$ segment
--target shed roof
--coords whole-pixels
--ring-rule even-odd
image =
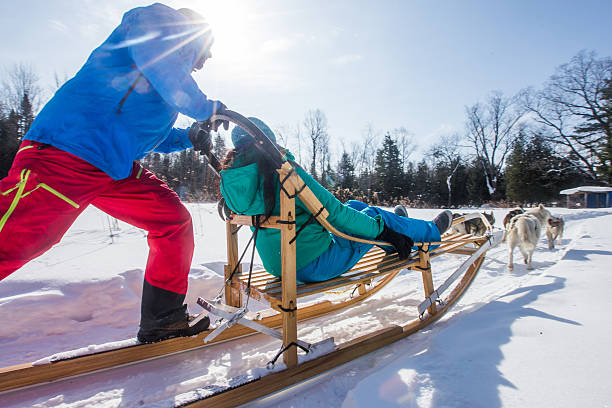
[[[570,195],[582,192],[588,192],[599,193],[612,192],[612,187],[590,186],[580,186],[582,187],[571,188],[573,189],[568,189],[560,191],[560,194],[565,195]]]

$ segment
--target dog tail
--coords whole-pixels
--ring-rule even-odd
[[[516,221],[517,234],[519,238],[520,245],[527,251],[530,252],[534,250],[535,246],[534,242],[535,240],[533,235],[537,235],[535,231],[531,231],[530,224],[530,220],[526,218],[521,218]]]

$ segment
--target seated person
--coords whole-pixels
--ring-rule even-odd
[[[452,223],[452,213],[447,210],[438,215],[432,222],[404,217],[354,200],[344,205],[297,164],[296,172],[329,212],[328,221],[341,232],[355,237],[391,243],[402,259],[408,258],[414,242],[436,242]],[[280,188],[279,175],[261,151],[253,146],[255,140],[241,128],[236,125],[231,134],[234,149],[228,152],[221,175],[221,192],[229,208],[238,214],[271,216],[280,214]],[[317,222],[300,199],[295,197],[295,216],[297,236],[296,261],[297,281],[302,282],[313,282],[324,281],[340,275],[349,270],[371,249],[373,245],[348,240],[332,234]],[[281,258],[281,233],[279,229],[263,228],[257,232],[256,247],[266,270],[276,277],[282,277]],[[271,129],[259,119],[250,117],[251,121],[256,125],[275,143],[275,136]],[[290,152],[285,153],[289,161],[294,159]]]

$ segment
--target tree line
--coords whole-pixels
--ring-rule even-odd
[[[539,89],[527,88],[510,97],[493,90],[485,100],[465,107],[465,131],[445,135],[418,160],[410,159],[419,146],[415,142],[415,135],[403,127],[378,133],[370,124],[349,146],[342,144],[342,152],[335,155],[329,147],[333,137],[329,134],[326,114],[320,109],[309,110],[302,121],[293,127],[279,126],[274,129],[279,143],[292,151],[300,164],[342,201],[357,199],[380,205],[404,204],[410,207],[453,207],[493,202],[510,205],[557,201],[559,190],[583,184],[612,186],[612,58],[600,58],[593,52],[581,51],[567,63],[558,67],[550,78]],[[32,122],[42,96],[32,69],[20,63],[7,73],[0,101],[0,177],[6,175],[19,144]],[[208,167],[205,159],[191,149],[170,155],[152,154],[140,161],[187,201],[211,201],[219,197],[219,180]],[[225,134],[219,132],[214,139],[215,156],[222,157],[226,154]]]

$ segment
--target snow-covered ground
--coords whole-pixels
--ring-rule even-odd
[[[538,407],[611,406],[612,353],[608,343],[612,329],[610,289],[612,285],[612,209],[582,210],[552,209],[553,214],[564,216],[566,227],[562,243],[550,251],[543,237],[534,256],[535,270],[528,271],[515,250],[516,269],[511,273],[506,270],[507,248],[504,243],[490,250],[476,280],[458,304],[443,319],[423,331],[299,385],[250,404],[259,407]],[[58,352],[133,338],[137,329],[143,270],[147,254],[145,233],[89,208],[56,247],[0,283],[0,367],[39,360]],[[221,385],[247,370],[261,368],[278,350],[279,342],[257,334],[234,344],[224,344],[0,395],[0,407],[121,407],[144,406],[168,407],[189,398],[191,390],[213,384]],[[404,272],[377,295],[348,310],[301,325],[299,336],[309,342],[333,336],[337,343],[388,324],[402,324],[414,318],[421,291],[417,274]],[[214,204],[189,205],[195,225],[196,249],[190,276],[188,300],[192,305],[198,296],[214,297],[221,288],[225,249],[225,226],[218,218]],[[450,255],[432,260],[435,279],[440,280],[457,266],[461,258]],[[431,219],[438,210],[410,210],[412,217]],[[498,227],[508,210],[494,209]],[[241,243],[248,239],[247,231],[241,232]]]

